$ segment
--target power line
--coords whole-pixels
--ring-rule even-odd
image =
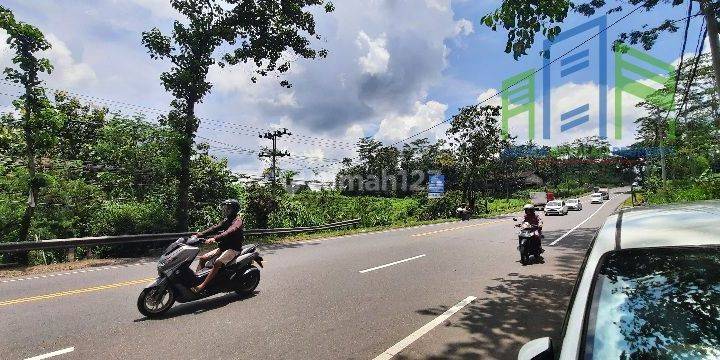
[[[695,60],[688,79],[685,89],[682,102],[678,111],[678,114],[682,114],[689,98],[689,93],[693,82],[701,59],[704,46],[704,39],[707,35],[708,30],[705,23],[705,19],[703,18],[698,38],[695,49]],[[688,119],[687,118],[687,113],[684,113],[684,120]]]
[[[154,113],[161,116],[166,116],[169,111],[142,105],[138,105],[121,101],[107,99],[66,90],[44,86],[39,87],[48,90],[67,93],[76,97],[106,104],[115,104],[120,107],[126,109],[145,115],[149,115],[146,112]],[[256,131],[267,131],[272,129],[254,126],[246,124],[228,122],[205,117],[197,116],[198,119],[209,122],[222,125],[249,129]],[[312,143],[316,143],[320,142],[343,146],[354,146],[354,144],[349,142],[338,140],[300,134],[294,136],[302,138],[309,139],[308,141]],[[22,87],[22,85],[6,80],[0,78],[0,82],[16,87]],[[5,95],[11,97],[10,95],[4,94]]]

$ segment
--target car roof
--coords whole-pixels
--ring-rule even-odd
[[[686,203],[622,210],[608,219],[608,222],[615,222],[615,229],[611,229],[612,236],[598,236],[597,241],[612,242],[613,249],[641,248],[651,247],[682,246],[720,245],[720,233],[717,228],[720,223],[720,201],[703,201],[705,202]]]
[[[592,193],[591,196],[602,196],[602,193],[598,192],[594,193]]]

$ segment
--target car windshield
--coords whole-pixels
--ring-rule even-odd
[[[597,277],[585,331],[584,359],[716,359],[720,357],[720,248],[674,248],[632,249],[619,251],[609,254],[601,267]]]
[[[552,201],[547,204],[549,206],[560,206],[561,204],[561,202],[559,201]]]

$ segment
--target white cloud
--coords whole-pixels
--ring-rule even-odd
[[[450,8],[450,0],[425,0],[425,2],[429,8],[430,8],[442,11],[448,11]]]
[[[179,15],[172,7],[169,0],[115,0],[113,1],[120,2],[129,2],[148,10],[153,14],[151,15],[161,18],[175,18]]]
[[[473,24],[472,22],[468,20],[463,18],[455,22],[454,35],[456,36],[461,35],[466,36],[471,34],[474,30]]]
[[[90,65],[81,61],[77,61],[73,58],[72,53],[68,47],[62,40],[52,33],[47,33],[46,38],[51,45],[50,49],[39,53],[37,57],[43,57],[48,58],[53,66],[53,70],[50,76],[54,83],[62,87],[72,87],[80,85],[87,85],[95,81],[97,77],[95,72]],[[4,30],[0,30],[0,67],[17,67],[11,62],[14,56],[13,51],[6,42],[8,35]]]
[[[374,39],[370,38],[364,31],[360,31],[357,40],[357,45],[362,49],[367,49],[367,53],[358,59],[358,62],[364,72],[372,75],[376,75],[387,71],[390,58],[390,54],[386,47],[387,42],[385,33]]]
[[[88,64],[83,62],[76,62],[72,55],[72,53],[65,43],[52,33],[46,36],[48,41],[52,46],[52,48],[44,52],[43,56],[49,58],[54,67],[53,76],[54,79],[59,85],[72,87],[88,83],[96,80],[96,74],[92,67]]]
[[[386,142],[395,142],[406,138],[411,135],[435,125],[445,119],[445,112],[448,106],[445,104],[435,101],[428,101],[424,103],[417,101],[414,107],[414,112],[406,115],[394,115],[386,117],[381,121],[378,132],[373,138]],[[434,131],[423,134],[422,137],[435,138],[444,131],[444,127],[436,127]]]
[[[481,105],[485,105],[500,106],[501,104],[501,96],[497,94],[498,90],[494,88],[489,88],[478,95],[476,99],[476,103]]]

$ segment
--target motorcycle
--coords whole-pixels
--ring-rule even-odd
[[[160,316],[169,310],[176,301],[181,303],[193,301],[221,293],[235,292],[239,295],[246,296],[254,292],[260,281],[260,271],[254,264],[263,267],[262,258],[253,244],[243,246],[237,257],[221,268],[219,272],[205,291],[200,294],[194,293],[191,288],[200,284],[211,270],[213,259],[209,260],[203,265],[203,269],[196,274],[190,266],[199,253],[203,240],[193,236],[188,238],[180,238],[168,246],[160,258],[157,265],[158,275],[157,279],[145,287],[140,294],[137,301],[138,310],[146,317],[151,318]]]
[[[544,251],[541,245],[541,238],[540,231],[542,227],[532,225],[528,222],[524,222],[521,224],[516,224],[515,226],[520,228],[518,235],[518,250],[520,253],[520,261],[522,265],[526,265],[530,263],[530,258],[534,256],[535,260],[541,260],[541,255]],[[513,217],[514,222],[518,220]]]

